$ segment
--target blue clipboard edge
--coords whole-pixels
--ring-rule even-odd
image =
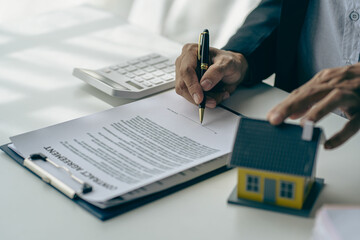
[[[149,203],[166,196],[188,187],[212,177],[231,169],[231,168],[224,166],[222,167],[210,172],[184,183],[175,186],[157,193],[151,194],[147,196],[116,206],[104,209],[99,208],[79,198],[71,199],[73,201],[99,219],[103,221],[107,220]],[[23,167],[23,163],[24,159],[13,151],[8,147],[9,143],[4,145],[0,146],[0,149],[6,153],[10,157]],[[26,169],[38,177],[38,176],[28,169]],[[62,194],[64,193],[58,191]]]

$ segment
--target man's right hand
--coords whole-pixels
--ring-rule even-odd
[[[212,48],[210,48],[210,59],[211,65],[201,79],[199,80],[196,73],[197,61],[197,44],[186,44],[183,48],[180,56],[176,60],[176,76],[175,89],[177,93],[185,98],[189,101],[195,104],[199,104],[203,101],[204,94],[203,90],[207,92],[206,97],[206,107],[211,108],[215,108],[222,100],[227,99],[230,95],[245,78],[248,67],[247,61],[243,55],[239,53]]]

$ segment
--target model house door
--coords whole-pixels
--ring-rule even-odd
[[[264,202],[273,203],[275,203],[276,185],[276,181],[272,179],[269,179],[265,178],[264,187]]]

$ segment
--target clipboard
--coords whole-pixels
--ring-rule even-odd
[[[122,204],[104,209],[99,208],[78,197],[74,193],[73,197],[72,197],[60,189],[52,185],[48,181],[47,183],[58,191],[66,196],[84,209],[99,219],[103,221],[107,220],[149,203],[166,196],[176,192],[180,190],[195,184],[231,169],[225,165],[225,166],[219,168],[188,181],[169,188],[156,193],[151,194]],[[0,149],[6,153],[10,157],[23,167],[24,167],[24,158],[19,155],[12,150],[7,146],[11,143],[0,146]],[[89,186],[86,186],[86,183],[79,183],[83,185],[83,191],[89,191]],[[30,170],[29,168],[25,167],[28,170],[41,179],[41,176]]]

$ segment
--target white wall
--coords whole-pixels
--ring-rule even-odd
[[[11,0],[13,1],[5,0],[0,0],[0,23],[5,24],[10,21],[13,21],[18,19],[27,18],[31,17],[31,16],[39,14],[43,12],[50,11],[76,5],[81,4],[89,0],[62,0],[58,1],[52,0]]]
[[[45,12],[69,7],[81,4],[88,4],[97,6],[127,19],[132,23],[138,25],[151,31],[163,35],[181,43],[196,42],[199,34],[204,28],[208,28],[211,34],[211,46],[221,47],[226,43],[228,39],[242,23],[249,12],[257,5],[260,0],[198,0],[194,1],[188,0],[60,0],[15,0],[11,1],[7,0],[0,0],[0,25],[17,19],[26,18]]]
[[[199,33],[205,28],[209,29],[211,38],[211,45],[217,47],[222,47],[233,33],[240,27],[248,13],[257,6],[260,0],[198,0],[194,1],[190,0],[135,0],[129,15],[129,21],[133,23],[144,27],[153,31],[164,35],[172,39],[181,43],[192,42],[197,42]]]

